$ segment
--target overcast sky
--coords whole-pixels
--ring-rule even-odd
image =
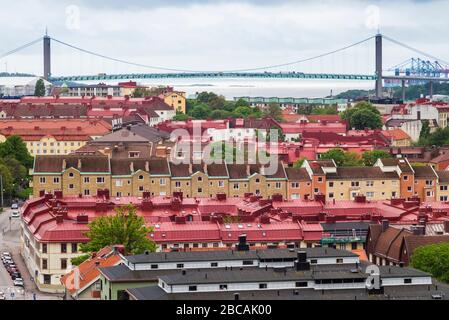
[[[0,55],[41,36],[47,26],[52,37],[95,52],[148,65],[195,70],[223,70],[251,68],[289,62],[330,51],[367,38],[375,34],[379,24],[382,33],[449,61],[449,45],[446,40],[449,29],[449,1],[341,1],[300,1],[236,0],[228,1],[200,0],[155,0],[105,0],[101,1],[83,0],[61,1],[47,0],[0,0]],[[326,71],[360,73],[372,72],[374,65],[374,42],[370,41],[346,52],[317,62],[292,66],[286,69],[309,72],[319,72]],[[115,63],[104,62],[53,43],[53,74],[135,72],[139,70]],[[0,60],[0,71],[42,73],[41,44],[25,49],[21,55]],[[417,54],[386,43],[385,48],[385,67],[391,66]]]

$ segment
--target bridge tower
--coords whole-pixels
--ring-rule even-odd
[[[383,72],[383,59],[382,38],[382,34],[377,34],[375,38],[376,47],[375,52],[376,50],[376,59],[375,57],[376,63],[376,67],[375,69],[377,78],[376,83],[376,87],[375,89],[377,98],[378,97],[382,97],[383,87],[383,78],[382,80]]]
[[[44,68],[44,72],[43,76],[45,80],[49,79],[51,75],[51,38],[49,37],[47,31],[43,39],[43,48]]]

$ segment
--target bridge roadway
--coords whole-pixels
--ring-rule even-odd
[[[242,78],[285,79],[308,79],[331,80],[357,80],[373,81],[378,78],[374,75],[352,74],[324,74],[318,73],[314,74],[293,72],[281,72],[277,73],[267,72],[204,72],[198,73],[159,73],[137,74],[123,74],[109,75],[105,74],[76,76],[68,76],[52,77],[48,80],[52,82],[77,81],[95,81],[118,80],[149,79],[177,79],[200,78]]]

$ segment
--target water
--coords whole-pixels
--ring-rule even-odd
[[[225,96],[227,100],[231,100],[235,97],[249,96],[254,97],[267,97],[322,98],[330,95],[332,90],[333,95],[352,89],[361,89],[365,90],[374,89],[374,82],[370,81],[353,81],[345,80],[337,81],[333,80],[273,79],[205,79],[166,79],[142,80],[139,84],[147,86],[172,86],[177,90],[186,92],[188,97],[196,93],[206,91],[211,91],[217,94]],[[116,82],[109,81],[108,84],[116,84]]]

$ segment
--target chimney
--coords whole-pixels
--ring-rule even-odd
[[[246,166],[246,173],[247,177],[251,176],[251,168],[249,164]]]
[[[239,242],[237,246],[237,251],[249,251],[249,245],[247,243],[247,235],[245,234],[239,236]]]
[[[382,220],[382,232],[385,232],[389,227],[389,220]]]
[[[132,173],[136,172],[134,170],[134,164],[132,161],[130,164],[130,172]]]
[[[295,263],[295,267],[296,271],[306,271],[310,270],[310,264],[307,260],[307,252],[303,251],[299,251],[298,254],[298,259]]]
[[[67,168],[67,163],[66,159],[63,159],[62,166],[62,171],[65,171]]]
[[[145,170],[148,172],[150,172],[150,166],[149,161],[146,161],[145,166]]]
[[[189,165],[189,174],[192,175],[193,173],[193,165],[191,162]]]
[[[206,164],[204,164],[203,169],[204,172],[207,176],[208,172],[208,165]]]
[[[82,163],[81,159],[78,159],[78,161],[77,168],[80,169],[82,168]]]

